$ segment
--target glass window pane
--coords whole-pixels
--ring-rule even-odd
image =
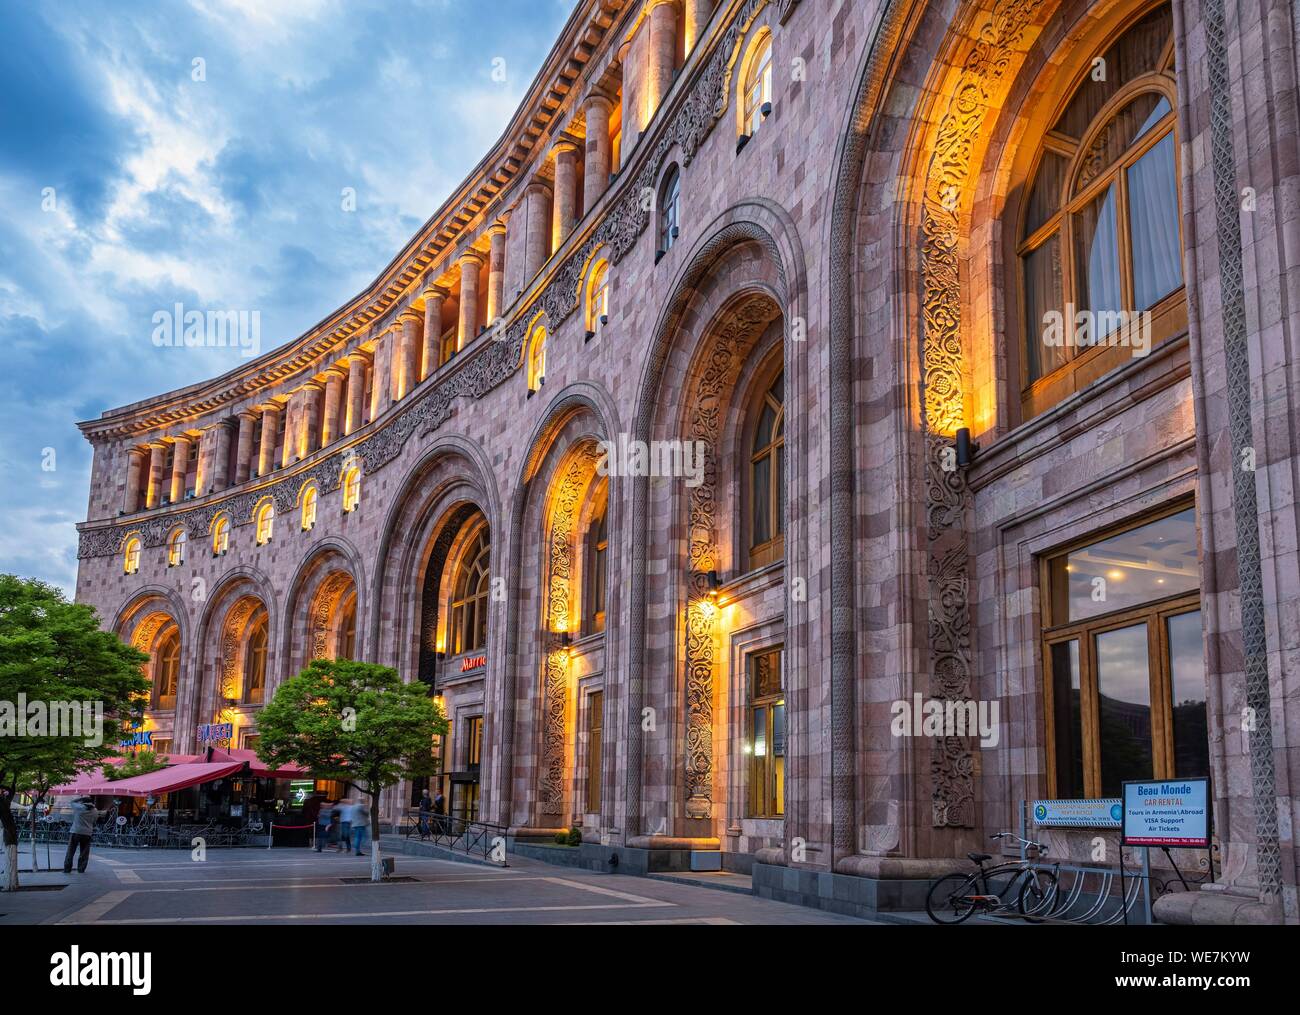
[[[1169,104],[1162,94],[1155,92],[1144,92],[1123,107],[1095,136],[1082,160],[1075,188],[1077,192],[1115,163],[1129,148],[1138,137],[1159,122],[1169,110]]]
[[[1136,606],[1177,594],[1196,590],[1199,586],[1195,513],[1193,507],[1074,551],[1063,558],[1066,577],[1064,584],[1068,602],[1053,604],[1053,623],[1070,622]],[[1061,567],[1061,557],[1053,565]]]
[[[763,707],[756,707],[753,711],[753,753],[755,758],[764,758],[767,754],[767,710]]]
[[[1207,693],[1202,652],[1201,612],[1197,610],[1167,618],[1167,623],[1173,723],[1174,777],[1196,777],[1209,775]]]
[[[776,456],[776,505],[775,530],[778,535],[782,534],[784,530],[784,518],[786,502],[786,494],[784,482],[784,444],[777,447]]]
[[[1151,711],[1147,624],[1142,624],[1097,634],[1094,640],[1098,689],[1099,742],[1101,767],[1101,796],[1106,797],[1121,797],[1123,781],[1153,778]]]
[[[778,816],[783,815],[784,767],[785,741],[785,705],[781,701],[773,707],[772,732],[773,760],[772,813]]]
[[[770,510],[770,481],[771,455],[765,455],[753,464],[752,494],[753,498],[753,522],[752,545],[760,545],[771,539]]]
[[[1146,309],[1182,284],[1178,207],[1173,136],[1171,132],[1153,146],[1140,160],[1128,169],[1130,234],[1133,262],[1135,310]]]
[[[1026,238],[1045,224],[1060,207],[1060,200],[1064,184],[1068,159],[1048,149],[1043,154],[1030,194],[1026,217],[1025,232]]]
[[[1083,738],[1082,734],[1079,644],[1077,640],[1053,644],[1050,650],[1053,687],[1053,726],[1055,746],[1056,796],[1061,799],[1079,799],[1085,796],[1083,773]]]
[[[1077,309],[1090,311],[1094,316],[1105,314],[1110,327],[1117,323],[1117,314],[1122,308],[1116,223],[1115,189],[1113,185],[1074,216],[1074,251]],[[1095,341],[1105,335],[1094,332],[1092,336]]]
[[[1043,338],[1047,333],[1048,312],[1061,314],[1063,305],[1062,274],[1059,233],[1055,233],[1023,258],[1026,296],[1026,343],[1028,380],[1031,382],[1045,376],[1064,364],[1068,357],[1068,348],[1063,340],[1053,345],[1046,345]]]

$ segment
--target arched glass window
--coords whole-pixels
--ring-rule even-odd
[[[125,541],[124,548],[124,574],[132,575],[138,572],[140,564],[142,544],[138,537],[132,536]]]
[[[749,471],[749,501],[750,567],[763,566],[782,558],[784,554],[784,518],[785,508],[783,371],[775,377],[751,411],[758,414],[754,424]]]
[[[184,562],[184,556],[187,539],[187,531],[183,528],[178,528],[169,536],[167,558],[169,567],[181,566]]]
[[[764,106],[770,102],[772,94],[771,35],[764,31],[754,43],[746,62],[746,72],[741,85],[742,126],[741,133],[753,135],[764,120]]]
[[[336,658],[350,660],[354,660],[356,656],[356,594],[355,590],[348,594],[341,607],[338,631],[338,642]]]
[[[452,654],[459,654],[481,648],[486,644],[487,622],[490,583],[489,564],[489,532],[485,525],[462,556],[454,581],[450,617],[450,627]]]
[[[528,358],[528,383],[530,392],[538,390],[544,382],[546,369],[546,349],[547,335],[545,327],[539,324],[534,329],[530,338]]]
[[[227,552],[229,545],[229,539],[230,525],[228,517],[221,515],[214,521],[212,529],[212,544],[214,556],[222,555]]]
[[[593,518],[588,538],[587,590],[586,605],[587,630],[593,633],[605,630],[605,608],[607,589],[608,551],[608,504],[600,506],[598,515]]]
[[[660,191],[658,236],[660,253],[667,252],[676,240],[679,234],[681,193],[680,188],[680,172],[674,165],[666,176]]]
[[[180,658],[180,638],[178,626],[170,623],[159,640],[155,652],[153,683],[154,707],[160,710],[174,710],[176,706],[176,697],[179,680]]]
[[[1151,345],[1186,329],[1186,308],[1182,273],[1171,8],[1165,4],[1135,23],[1090,64],[1068,102],[1042,139],[1031,178],[1025,183],[1020,238],[1016,251],[1022,274],[1025,363],[1021,414],[1028,419],[1132,357],[1146,355]]]
[[[343,508],[345,512],[350,512],[359,508],[361,487],[361,467],[353,465],[347,468],[344,474],[342,483],[343,497]]]
[[[587,319],[588,319],[587,330],[594,335],[601,331],[608,316],[609,308],[608,261],[602,259],[595,264],[591,271],[588,288]]]
[[[316,521],[318,501],[318,491],[314,485],[308,485],[303,492],[301,503],[301,526],[304,531],[312,529]]]
[[[263,545],[269,542],[273,536],[274,507],[272,502],[267,501],[258,508],[255,515],[255,537],[257,545]]]
[[[268,628],[268,618],[265,608],[259,608],[250,622],[249,633],[245,643],[244,664],[244,703],[255,704],[264,702],[266,683]]]

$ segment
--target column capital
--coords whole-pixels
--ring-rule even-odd
[[[346,370],[336,363],[324,368],[321,372],[326,384],[335,381],[343,381],[346,377]]]
[[[554,141],[550,149],[550,155],[557,157],[564,154],[570,154],[577,155],[580,150],[579,144],[571,138],[565,137],[561,137]]]
[[[489,237],[504,236],[507,229],[504,214],[502,219],[495,222],[488,227],[485,234]]]
[[[151,445],[137,445],[125,449],[128,456],[139,456],[142,460],[150,453]]]
[[[614,99],[602,90],[598,89],[592,89],[582,101],[584,109],[597,104],[603,105],[605,107],[604,111],[607,115],[611,113],[616,103]]]
[[[480,252],[473,248],[469,248],[457,256],[457,263],[463,268],[468,263],[472,263],[476,265],[482,265],[486,260],[485,256]]]
[[[319,381],[313,378],[304,382],[294,393],[301,392],[307,393],[310,392],[320,392],[324,390],[323,384]]]
[[[407,322],[416,323],[422,323],[423,315],[412,306],[409,306],[399,314],[398,319],[399,324]]]
[[[422,287],[421,296],[427,300],[430,298],[439,298],[446,299],[450,294],[450,289],[431,280],[426,280]]]
[[[252,408],[247,408],[237,412],[237,417],[241,420],[245,420],[245,419],[251,423],[256,421],[258,414],[256,410]]]
[[[540,192],[549,196],[552,191],[551,184],[542,177],[534,176],[525,189],[525,194],[530,194]]]
[[[354,362],[360,362],[361,364],[368,365],[373,362],[373,354],[367,350],[360,348],[356,348],[349,353],[346,357],[350,369]]]

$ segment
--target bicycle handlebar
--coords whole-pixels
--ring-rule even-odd
[[[1035,849],[1041,854],[1046,855],[1048,851],[1048,847],[1044,844],[1034,840],[1024,838],[1008,831],[991,834],[991,840],[999,840],[1004,838],[1008,838],[1026,847]]]

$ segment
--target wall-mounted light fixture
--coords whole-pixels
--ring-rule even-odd
[[[970,428],[962,427],[957,430],[954,444],[956,456],[956,463],[958,467],[963,468],[969,467],[978,453],[980,447],[979,443],[971,440]]]

